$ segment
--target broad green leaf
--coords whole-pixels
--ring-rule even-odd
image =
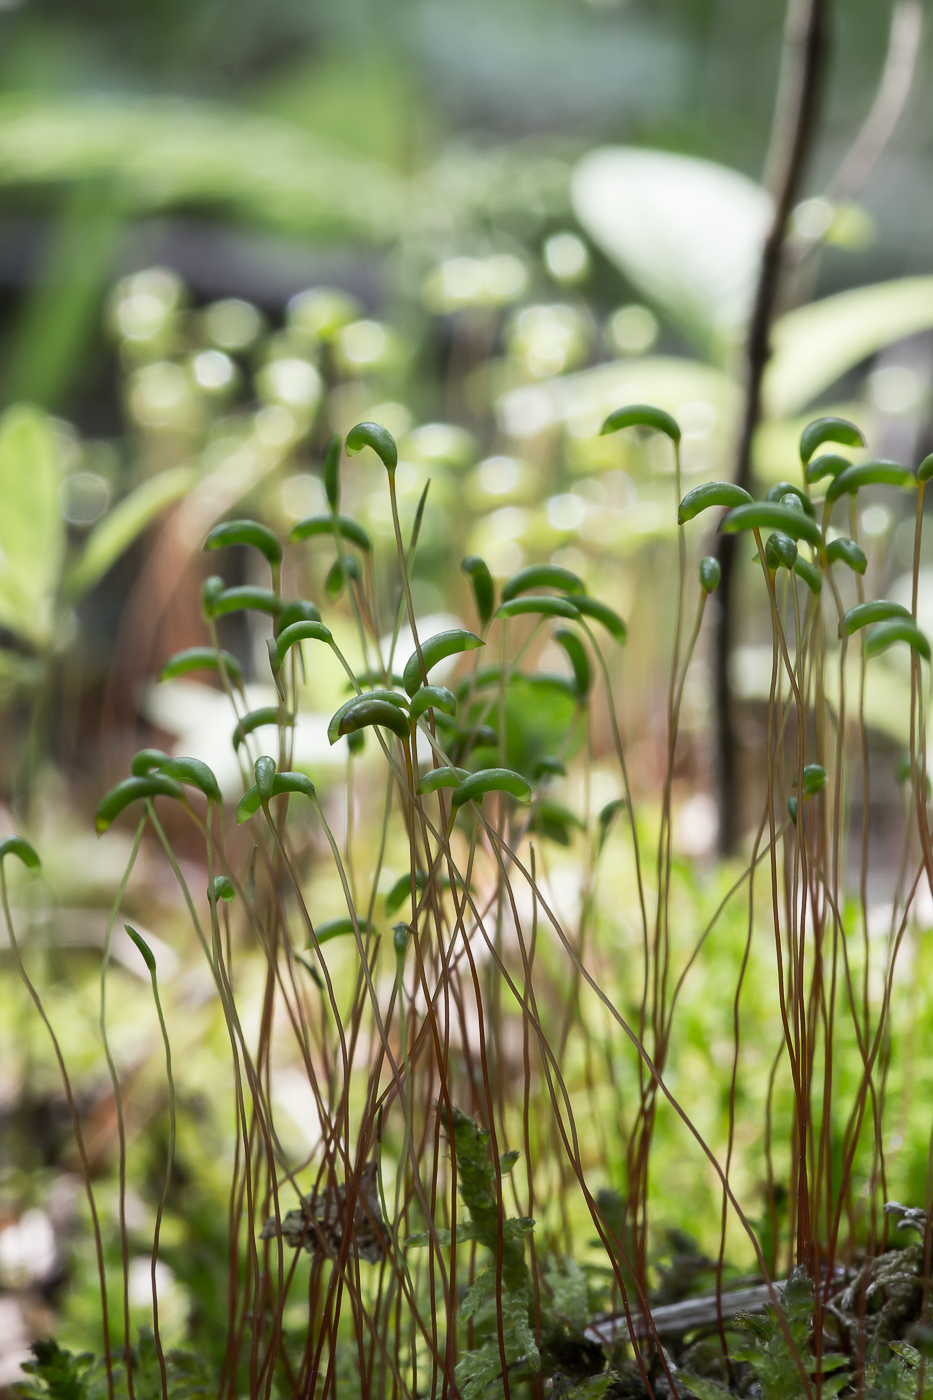
[[[630,147],[605,147],[589,153],[577,164],[572,181],[572,201],[580,224],[629,280],[707,353],[719,357],[744,326],[750,310],[764,240],[772,215],[771,199],[762,188],[734,170],[693,157]]]
[[[54,597],[58,586],[65,547],[65,530],[58,496],[62,470],[60,451],[52,423],[40,409],[27,405],[17,405],[7,410],[0,419],[0,624],[35,645],[44,646],[52,637]]]
[[[66,574],[65,591],[69,596],[77,597],[94,587],[135,539],[151,524],[162,511],[185,496],[200,478],[193,468],[178,467],[169,469],[152,478],[123,499],[91,532],[79,557]]]
[[[888,344],[933,327],[933,276],[900,279],[837,294],[787,313],[776,322],[771,335],[773,353],[764,381],[764,400],[768,414],[781,418],[801,412],[845,373]]]

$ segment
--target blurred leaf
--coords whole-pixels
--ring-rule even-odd
[[[214,207],[289,234],[348,237],[382,244],[415,227],[462,229],[467,222],[519,221],[525,231],[569,217],[569,167],[562,158],[529,152],[523,145],[481,151],[458,145],[409,183],[384,164],[274,116],[256,115],[231,105],[173,98],[83,97],[60,101],[19,93],[0,102],[0,187],[37,185],[55,188],[66,182],[106,183],[126,212],[182,206]]]
[[[121,501],[92,531],[80,556],[66,576],[65,591],[75,597],[86,592],[96,584],[129,546],[165,508],[182,498],[199,480],[196,469],[179,467],[167,470],[150,479]]]
[[[557,377],[546,383],[513,389],[501,398],[497,407],[502,425],[510,436],[520,439],[534,436],[549,427],[573,422],[575,433],[598,435],[604,418],[622,403],[646,399],[675,414],[686,403],[707,403],[713,411],[716,432],[728,435],[737,410],[740,392],[736,383],[721,371],[692,359],[659,356],[604,364],[574,374]]]
[[[40,646],[51,636],[53,600],[59,578],[65,546],[65,531],[59,504],[59,489],[62,471],[59,445],[49,419],[37,408],[23,404],[7,410],[0,421],[0,533],[0,624]]]
[[[763,384],[767,412],[777,418],[800,412],[847,371],[884,346],[902,338],[933,327],[933,276],[900,279],[838,294],[790,312],[778,320],[772,332],[773,355]]]
[[[771,216],[771,200],[763,189],[738,172],[704,160],[664,152],[622,147],[606,147],[587,154],[573,171],[572,198],[576,215],[587,232],[635,286],[684,330],[704,352],[720,359],[727,345],[742,330],[750,310],[763,242]]]
[[[403,214],[401,181],[382,164],[355,155],[274,118],[251,115],[236,107],[174,98],[79,98],[61,101],[19,96],[0,103],[0,186],[42,184],[85,180],[107,181],[125,204],[140,210],[185,205],[217,205],[284,230],[336,234],[384,242],[397,231]]]
[[[66,203],[56,225],[33,287],[16,324],[3,391],[5,402],[27,401],[55,408],[85,364],[83,349],[98,328],[102,295],[110,275],[113,256],[122,225],[122,217],[111,199],[96,184],[78,188]]]

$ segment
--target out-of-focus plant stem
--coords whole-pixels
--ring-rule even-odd
[[[769,338],[780,287],[788,220],[796,199],[815,131],[821,82],[829,43],[830,0],[789,0],[785,23],[782,61],[773,127],[766,167],[766,181],[774,197],[773,219],[765,241],[748,332],[745,356],[745,396],[736,449],[733,478],[742,488],[749,489],[753,438],[761,416],[763,378],[770,354]],[[716,550],[722,571],[715,622],[714,672],[717,801],[719,818],[719,844],[722,854],[732,853],[739,835],[735,732],[729,669],[734,627],[734,572],[737,536],[721,535]]]

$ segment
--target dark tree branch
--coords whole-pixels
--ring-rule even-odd
[[[745,398],[735,457],[734,481],[748,490],[751,473],[752,442],[761,416],[762,381],[770,354],[770,332],[779,293],[788,221],[797,197],[815,129],[819,94],[827,49],[830,0],[789,0],[773,129],[766,167],[766,180],[774,198],[774,215],[764,246],[748,334],[745,361]],[[717,784],[720,851],[731,853],[739,836],[736,784],[736,747],[728,668],[734,629],[734,573],[737,536],[721,535],[716,548],[722,571],[714,633],[714,684],[716,712]]]

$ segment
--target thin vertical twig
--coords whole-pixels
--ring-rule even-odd
[[[736,450],[734,480],[747,489],[750,480],[753,438],[761,417],[763,376],[770,356],[769,338],[780,289],[788,220],[797,197],[816,128],[819,94],[828,46],[830,0],[789,0],[784,29],[783,53],[771,140],[766,165],[766,182],[774,195],[774,212],[763,250],[745,351],[745,397]],[[716,548],[722,572],[714,628],[714,686],[716,709],[717,788],[720,851],[731,854],[738,838],[738,806],[736,798],[736,749],[729,666],[734,627],[733,604],[737,536],[721,535]]]

